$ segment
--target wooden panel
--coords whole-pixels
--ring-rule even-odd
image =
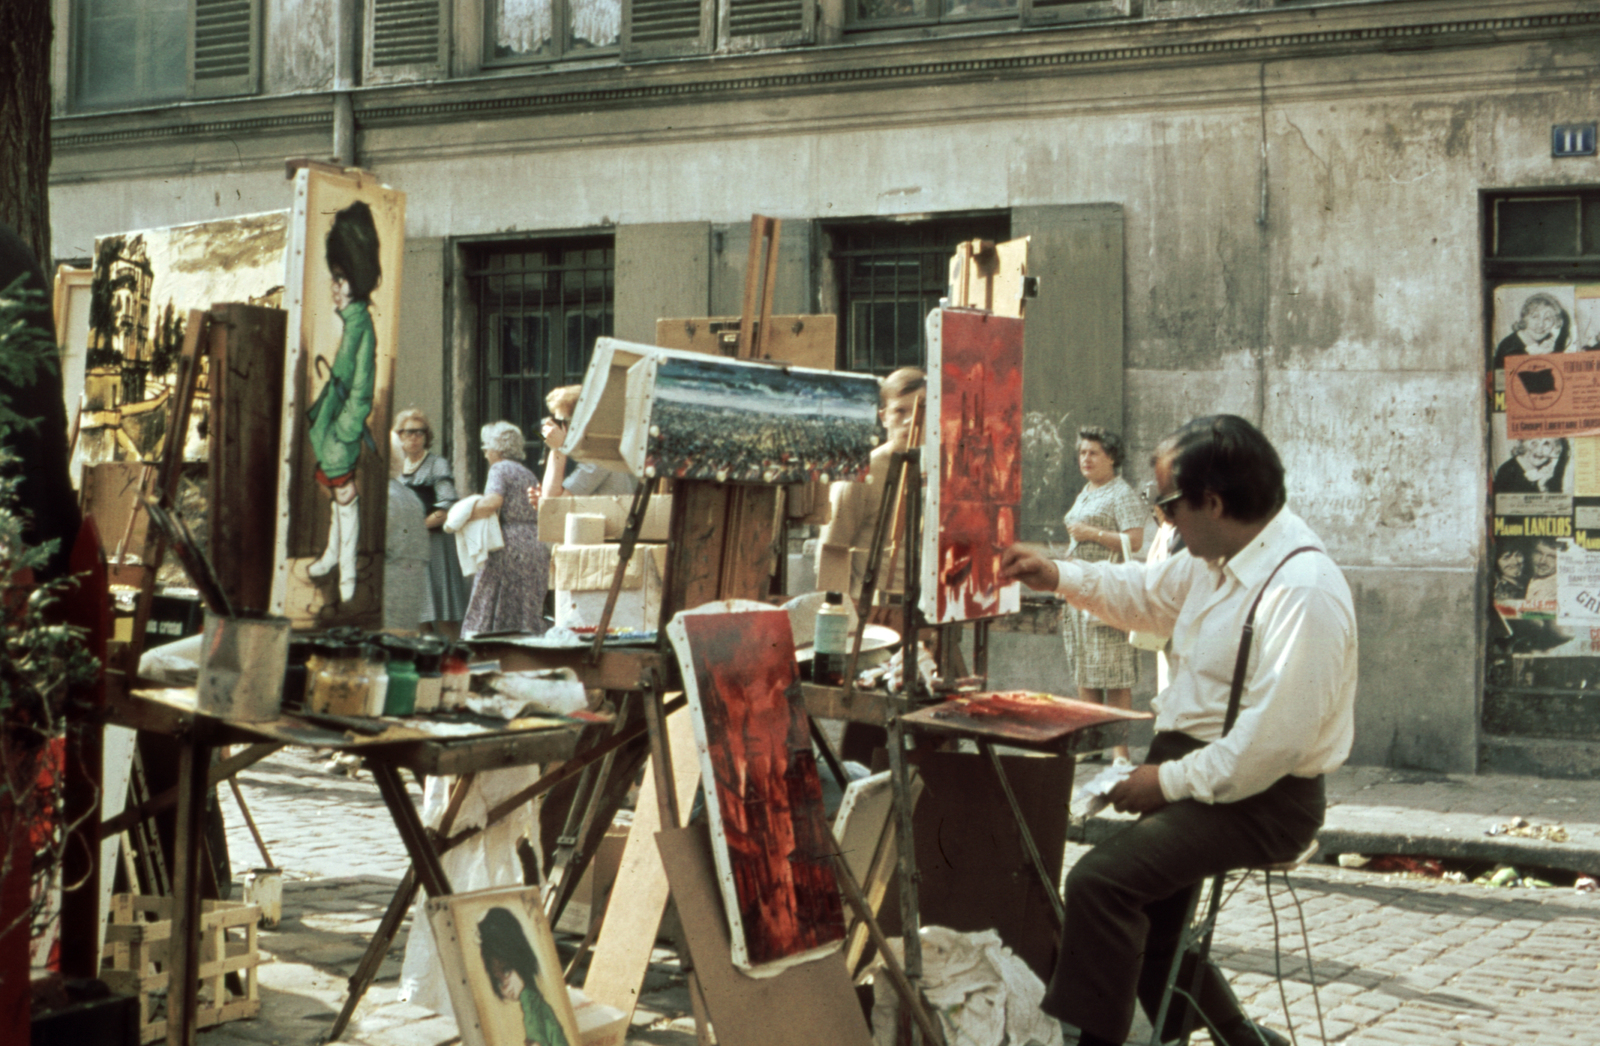
[[[277,457],[281,434],[282,392],[287,314],[279,309],[229,303],[213,309],[209,329],[211,354],[210,523],[209,554],[225,593],[236,610],[265,612],[270,605],[277,510]]]
[[[631,1017],[635,1008],[668,897],[668,886],[654,838],[661,825],[654,772],[647,766],[602,929],[596,943],[583,990],[590,1000],[619,1009]],[[685,708],[667,717],[667,730],[678,809],[688,811],[701,778],[690,712]]]
[[[113,566],[119,549],[142,559],[149,525],[148,514],[134,510],[139,501],[145,465],[136,461],[121,461],[85,466],[82,478],[82,498],[84,515],[95,520],[103,553]],[[134,525],[129,529],[130,516]]]
[[[764,359],[798,366],[827,370],[834,370],[837,353],[837,318],[830,314],[812,315],[773,315]],[[656,321],[655,344],[662,347],[727,356],[733,356],[740,323],[739,316],[712,316],[691,318],[663,318]]]
[[[695,316],[709,314],[709,278],[710,224],[702,222],[689,222],[618,226],[615,239],[616,265],[615,338],[648,344],[653,341],[657,318],[671,316]]]
[[[773,526],[778,489],[774,487],[730,486],[698,481],[680,481],[675,488],[672,532],[680,537],[670,548],[662,605],[665,613],[694,608],[716,599],[765,599],[772,563]]]
[[[1029,274],[1040,278],[1040,297],[1027,305],[1023,404],[1027,422],[1021,538],[1032,541],[1065,538],[1061,520],[1083,483],[1074,465],[1075,432],[1082,425],[1100,425],[1124,433],[1124,302],[1123,211],[1120,204],[1020,207],[1012,209],[1012,236],[1030,236]]]
[[[806,961],[837,945],[844,933],[842,903],[829,857],[835,846],[823,813],[821,789],[805,711],[798,690],[794,649],[787,611],[777,608],[725,609],[721,605],[678,615],[668,627],[693,712],[716,862],[730,931],[733,962],[737,967],[764,971]]]
[[[816,1046],[866,1046],[872,1039],[842,956],[838,951],[817,961],[786,969],[774,977],[752,978],[737,970],[731,962],[730,939],[718,896],[706,825],[659,832],[656,838],[718,1042],[727,1046]]]

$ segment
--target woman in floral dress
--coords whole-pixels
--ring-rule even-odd
[[[1098,426],[1078,430],[1077,463],[1086,483],[1064,520],[1071,540],[1067,556],[1085,562],[1121,560],[1125,535],[1130,551],[1140,550],[1147,510],[1142,500],[1118,474],[1124,451],[1120,437]],[[1137,678],[1136,655],[1125,634],[1085,611],[1068,606],[1064,608],[1062,632],[1066,651],[1074,672],[1079,699],[1126,709],[1131,708],[1131,689]],[[1125,761],[1130,756],[1125,743],[1113,747],[1115,758]]]
[[[546,630],[543,607],[547,590],[550,555],[548,546],[537,539],[537,506],[525,493],[539,481],[523,463],[526,445],[520,428],[502,420],[483,427],[481,435],[484,454],[491,466],[483,495],[479,498],[471,518],[484,518],[498,513],[505,547],[489,553],[488,560],[475,574],[471,598],[460,630],[463,637],[486,632],[519,632],[540,635]]]

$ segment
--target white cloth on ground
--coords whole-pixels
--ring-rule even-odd
[[[453,891],[458,894],[498,886],[522,885],[523,869],[517,851],[519,841],[526,838],[535,854],[541,854],[538,814],[540,802],[536,799],[443,855],[441,862]],[[398,998],[449,1016],[453,1014],[432,931],[423,909],[424,891],[412,909],[410,929],[400,979]],[[484,824],[489,810],[537,780],[541,767],[535,765],[478,772],[451,828],[452,833]],[[425,826],[436,829],[441,821],[455,777],[427,777],[421,816]]]
[[[938,926],[922,928],[923,987],[927,1000],[938,1011],[947,1041],[964,1046],[1062,1046],[1063,1038],[1059,1022],[1040,1011],[1046,986],[1024,961],[1003,945],[995,930],[965,933]],[[892,1046],[896,1041],[898,996],[881,970],[874,978],[873,1039],[875,1046]],[[904,954],[900,937],[889,940],[898,960]]]

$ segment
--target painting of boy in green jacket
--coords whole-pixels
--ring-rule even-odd
[[[332,302],[342,324],[342,337],[331,362],[318,355],[313,364],[319,377],[326,369],[326,380],[307,413],[311,446],[318,464],[314,479],[332,495],[332,513],[325,552],[309,568],[310,577],[321,578],[338,568],[339,601],[348,602],[355,596],[360,519],[356,466],[364,443],[375,448],[367,424],[373,407],[377,367],[377,342],[370,311],[370,298],[381,278],[378,232],[368,204],[358,201],[336,213],[326,241],[326,259],[331,275]]]
[[[538,981],[539,965],[522,925],[513,912],[503,906],[488,909],[478,926],[481,955],[495,995],[502,1000],[517,1002],[521,1009],[525,1046],[572,1046],[554,1009],[541,993]]]

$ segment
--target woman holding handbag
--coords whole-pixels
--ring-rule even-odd
[[[1086,482],[1064,520],[1071,540],[1067,557],[1086,562],[1124,560],[1141,548],[1147,507],[1119,473],[1124,451],[1120,436],[1096,425],[1078,431],[1077,465]],[[1137,657],[1125,633],[1106,624],[1087,612],[1068,606],[1063,608],[1062,629],[1064,644],[1074,674],[1079,699],[1125,709],[1131,708],[1131,689],[1137,678]],[[1127,761],[1130,753],[1125,743],[1113,747],[1114,758]]]

